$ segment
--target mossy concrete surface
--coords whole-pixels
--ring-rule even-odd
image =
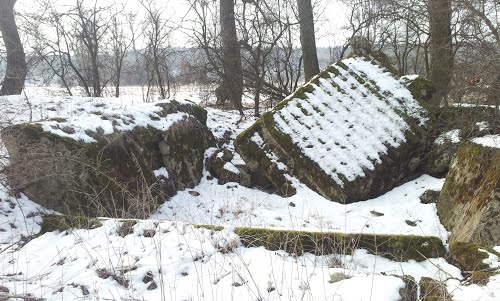
[[[459,264],[461,269],[465,272],[467,278],[473,283],[484,284],[488,281],[489,277],[499,274],[500,271],[492,269],[488,264],[484,263],[484,260],[489,258],[488,252],[500,258],[500,253],[495,251],[493,248],[476,243],[460,242],[454,242],[450,244],[449,253],[452,261]]]
[[[224,148],[224,149],[216,151],[206,160],[206,167],[208,171],[218,179],[218,183],[221,185],[231,182],[239,183],[241,185],[247,187],[258,186],[254,178],[253,180],[247,166],[243,165],[233,165],[231,162],[233,154],[228,149]],[[237,172],[225,168],[226,163],[232,165]]]
[[[322,91],[322,80],[332,85],[332,89],[337,89],[340,94],[344,95],[345,99],[340,98],[337,103],[336,98],[329,99],[325,96],[323,103],[331,107],[331,111],[336,111],[334,107],[345,101],[349,102],[358,100],[351,100],[344,89],[337,85],[335,81],[354,82],[352,89],[359,87],[367,88],[367,93],[384,103],[387,96],[382,93],[376,83],[370,80],[365,74],[351,70],[347,65],[341,61],[336,64],[330,66],[277,105],[272,111],[266,113],[253,125],[237,137],[235,141],[235,148],[250,168],[252,173],[262,175],[268,178],[277,189],[285,196],[295,195],[295,189],[290,181],[290,176],[294,177],[329,200],[341,203],[348,203],[365,200],[376,197],[384,193],[405,181],[412,179],[419,175],[424,145],[425,130],[419,125],[416,119],[397,109],[397,114],[406,122],[408,128],[405,132],[405,141],[398,148],[387,145],[387,151],[383,153],[379,152],[381,159],[377,162],[373,162],[374,169],[362,168],[364,175],[348,180],[341,173],[336,174],[344,184],[342,185],[323,169],[320,164],[307,156],[302,149],[276,126],[276,119],[282,109],[287,109],[291,102],[298,99],[307,102],[310,96],[316,89],[327,95],[331,95],[332,91]],[[321,146],[322,140],[317,144],[318,153],[326,153],[330,152],[329,156],[349,157],[350,151],[336,153],[327,147]],[[307,119],[311,114],[323,116],[323,112],[311,104],[315,112],[307,112],[303,107],[298,107]],[[325,135],[335,136],[330,132],[336,128],[324,129],[317,125],[307,129],[313,131],[325,131]],[[372,56],[367,56],[364,60],[374,65],[381,63]],[[359,134],[359,130],[354,129],[345,137],[346,141]],[[254,138],[256,134],[263,139],[263,144],[257,145]],[[391,69],[383,66],[385,74],[391,74]],[[286,165],[285,170],[279,163]],[[369,106],[374,104],[361,104]]]
[[[269,250],[282,250],[299,255],[308,252],[317,255],[342,254],[350,254],[357,249],[365,249],[372,253],[394,260],[401,261],[415,260],[422,261],[431,258],[443,257],[446,252],[441,240],[437,237],[425,236],[399,235],[353,234],[348,234],[329,232],[310,232],[302,231],[262,229],[258,228],[237,227],[233,229],[245,247],[263,247]],[[101,226],[104,218],[99,219],[80,216],[54,215],[44,215],[40,234],[55,231],[64,231],[72,228],[79,229],[93,229]],[[193,225],[194,228],[203,228],[215,231],[221,231],[225,227],[217,225],[203,225]],[[120,220],[123,225],[136,225],[137,220]]]
[[[71,229],[94,229],[103,226],[101,222],[98,218],[94,218],[82,216],[56,215],[49,214],[44,216],[42,222],[41,229],[38,235],[41,235],[49,232],[58,231],[65,231]]]
[[[418,285],[414,278],[411,276],[403,275],[405,276],[399,276],[403,281],[405,283],[405,287],[401,289],[400,290],[399,292],[401,296],[401,300],[399,301],[418,301]]]
[[[105,134],[101,131],[86,133],[97,142],[88,143],[57,135],[43,130],[40,124],[32,123],[13,125],[2,130],[2,139],[10,155],[10,165],[6,172],[9,184],[13,189],[24,193],[32,200],[47,208],[66,214],[77,215],[119,217],[145,217],[155,210],[158,204],[174,194],[177,190],[195,186],[201,180],[205,150],[214,145],[213,135],[203,122],[207,119],[203,109],[187,104],[172,102],[162,106],[163,110],[160,116],[185,110],[194,114],[174,124],[168,130],[137,126],[132,130],[123,132],[117,131],[111,134]],[[169,174],[168,178],[156,178],[153,171],[165,166]]]
[[[433,142],[442,134],[454,130],[459,130],[459,135],[460,141],[464,141],[490,134],[500,134],[500,122],[499,113],[496,108],[484,107],[442,107],[440,108],[429,108],[429,121],[427,125],[425,153],[425,158],[423,166],[423,172],[436,177],[445,177],[453,158],[458,150],[460,143],[454,143],[445,140],[443,144],[437,144]]]
[[[446,288],[446,284],[437,280],[427,277],[422,277],[419,283],[420,285],[420,299],[418,300],[425,301],[452,301],[452,299]]]
[[[423,261],[429,258],[443,257],[446,253],[446,251],[441,240],[437,237],[404,235],[351,234],[320,232],[313,232],[282,230],[276,230],[252,228],[236,228],[235,232],[240,238],[243,244],[247,247],[264,247],[269,250],[282,250],[299,255],[308,252],[317,255],[340,254],[350,254],[357,249],[365,249],[374,254],[398,261],[406,261],[410,260]]]
[[[500,245],[500,149],[487,147],[471,143],[467,143],[460,146],[451,166],[437,203],[438,213],[444,226],[451,231],[450,242],[458,241],[465,242],[475,242],[491,246]]]

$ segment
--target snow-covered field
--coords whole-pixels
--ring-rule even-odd
[[[494,276],[486,286],[463,285],[460,270],[446,262],[445,258],[432,258],[422,262],[397,262],[360,250],[351,255],[297,256],[283,251],[269,251],[262,248],[244,248],[233,229],[237,226],[331,232],[430,235],[440,237],[445,243],[448,235],[438,218],[435,204],[422,204],[419,198],[427,190],[440,190],[445,180],[425,175],[402,185],[375,199],[347,205],[330,202],[295,180],[297,194],[289,198],[232,183],[220,185],[206,173],[201,183],[192,189],[181,191],[157,210],[149,220],[138,221],[124,236],[121,221],[104,220],[102,226],[92,230],[76,230],[47,233],[30,241],[28,237],[40,231],[41,212],[49,212],[22,196],[11,196],[2,175],[0,181],[0,300],[42,300],[159,300],[401,300],[400,291],[405,282],[395,276],[408,275],[415,278],[428,277],[446,282],[448,291],[455,300],[500,300],[500,276]],[[28,100],[23,97],[0,97],[0,124],[34,121],[45,123],[52,118],[66,118],[81,125],[82,133],[106,123],[104,116],[114,114],[128,126],[119,129],[114,125],[108,130],[123,130],[144,124],[155,112],[154,103],[143,104],[140,97],[125,97],[117,99],[93,99],[41,96],[48,93],[39,89],[27,90]],[[217,138],[229,132],[232,139],[253,122],[253,118],[240,119],[239,115],[208,108],[208,125]],[[197,224],[224,225],[221,231],[193,227]],[[178,97],[200,102],[194,92],[184,91]],[[233,164],[241,163],[241,158],[235,155]],[[497,140],[488,136],[486,143]],[[94,119],[79,122],[92,115]],[[232,141],[225,145],[232,150]],[[492,266],[499,263],[492,258]],[[115,114],[126,111],[128,115]]]

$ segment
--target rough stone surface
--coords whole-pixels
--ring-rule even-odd
[[[491,268],[491,267],[483,261],[491,256],[487,253],[489,253],[500,258],[500,253],[496,252],[494,249],[480,244],[463,242],[454,242],[450,244],[449,251],[450,258],[454,264],[458,264],[465,275],[467,282],[472,283],[484,284],[488,282],[489,277],[493,276],[499,273],[499,271]]]
[[[420,285],[420,296],[419,300],[424,301],[452,301],[452,299],[446,288],[446,284],[437,280],[427,277],[422,277],[419,283]]]
[[[268,178],[283,195],[288,196],[295,194],[295,189],[292,184],[294,177],[328,199],[342,203],[349,203],[379,196],[401,183],[417,176],[422,162],[421,154],[425,132],[421,126],[425,119],[425,111],[412,96],[411,92],[385,67],[378,65],[378,61],[373,58],[352,57],[329,67],[280,103],[274,110],[265,114],[252,126],[237,137],[234,145],[252,173],[260,174]],[[378,120],[376,124],[369,124],[374,120]],[[381,120],[391,115],[388,120]]]
[[[242,186],[249,187],[253,186],[252,177],[247,167],[242,165],[234,165],[231,163],[232,155],[227,149],[223,149],[215,152],[207,161],[207,167],[208,171],[218,179],[219,184],[225,184],[230,182],[234,182],[238,183]],[[224,167],[226,164],[230,164],[232,166],[231,170]]]
[[[399,276],[403,281],[405,283],[405,287],[399,290],[400,296],[401,294],[401,301],[417,301],[418,299],[418,286],[414,278],[410,276]]]
[[[439,197],[440,191],[428,190],[424,192],[420,198],[421,202],[421,203],[426,204],[437,203]]]
[[[444,177],[449,170],[450,164],[452,160],[457,152],[461,142],[489,134],[500,134],[500,120],[498,117],[498,113],[495,108],[481,107],[447,107],[445,108],[433,109],[429,111],[429,118],[428,129],[426,139],[426,145],[424,161],[422,169],[424,173],[437,177]],[[441,135],[450,131],[459,131],[458,137],[459,141],[454,142],[448,139],[443,139],[442,143],[436,143],[436,139]]]
[[[437,204],[439,215],[444,226],[451,231],[450,241],[476,242],[488,245],[500,245],[500,149],[485,147],[467,142],[461,146],[452,162],[451,166]]]
[[[202,177],[204,154],[205,150],[214,144],[214,138],[204,123],[206,116],[203,109],[189,105],[174,103],[162,104],[162,116],[176,112],[188,112],[188,116],[164,131],[149,127],[137,127],[130,131],[118,132],[108,135],[98,132],[89,134],[98,142],[87,143],[45,132],[39,124],[33,123],[20,124],[5,128],[2,132],[2,138],[10,155],[11,163],[7,171],[8,180],[11,187],[26,194],[29,198],[48,208],[67,214],[79,214],[118,217],[141,217],[155,209],[156,205],[180,189],[196,185]],[[156,179],[153,171],[165,166],[169,174],[168,178]]]
[[[365,249],[370,252],[397,261],[407,261],[411,259],[421,262],[430,258],[442,257],[447,253],[440,238],[429,236],[399,235],[355,234],[351,234],[328,232],[314,232],[283,230],[278,230],[237,227],[234,232],[239,236],[242,243],[245,247],[263,247],[269,250],[285,250],[286,252],[300,255],[308,252],[317,255],[340,254],[350,254],[357,249]]]

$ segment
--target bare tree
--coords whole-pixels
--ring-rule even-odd
[[[451,17],[452,13],[451,6],[451,0],[428,0],[429,23],[430,31],[430,49],[431,53],[430,70],[430,78],[436,88],[436,92],[433,98],[434,105],[438,106],[442,102],[446,103],[446,99],[452,74],[453,58],[452,42],[451,23]]]
[[[102,78],[103,63],[101,56],[104,39],[110,28],[110,20],[104,17],[105,12],[109,11],[111,7],[102,7],[98,6],[96,1],[93,6],[89,7],[84,6],[83,0],[77,0],[76,5],[70,12],[70,17],[74,20],[74,25],[73,29],[76,35],[78,44],[76,45],[82,46],[85,51],[79,51],[83,57],[82,60],[89,61],[85,69],[89,84],[92,88],[92,96],[97,97],[103,96],[103,89],[106,85],[108,80]]]
[[[0,29],[6,50],[7,54],[7,64],[5,76],[2,82],[1,81],[0,95],[5,95],[20,94],[22,91],[27,72],[27,66],[23,46],[18,31],[14,16],[14,6],[17,0],[2,0],[0,3]]]
[[[110,44],[112,60],[112,75],[115,88],[115,97],[120,97],[120,89],[125,57],[130,49],[135,38],[135,28],[134,24],[136,15],[132,13],[125,14],[121,8],[117,13],[114,13],[111,20],[110,37]],[[125,31],[128,28],[130,32]]]
[[[296,17],[296,7],[293,2],[278,0],[273,1],[259,0],[239,2],[235,7],[235,15],[236,31],[241,35],[239,43],[241,48],[241,56],[243,68],[243,90],[254,98],[254,115],[259,115],[262,106],[269,109],[275,103],[293,92],[297,87],[301,78],[302,66],[301,49],[296,46],[299,33],[298,21]],[[230,98],[223,90],[219,80],[225,78],[225,73],[220,28],[220,9],[213,4],[218,2],[192,0],[190,10],[194,13],[192,30],[193,40],[200,51],[196,61],[198,74],[203,74],[205,84],[210,83],[219,83],[219,87],[215,91],[218,100],[216,105],[224,105]]]
[[[260,116],[260,101],[263,94],[273,94],[272,90],[276,90],[274,83],[268,82],[266,87],[266,77],[268,77],[273,66],[271,58],[273,53],[280,52],[279,45],[279,41],[282,40],[292,25],[286,17],[286,1],[273,1],[271,4],[266,1],[257,0],[250,3],[248,8],[246,2],[243,3],[242,24],[241,29],[243,37],[242,41],[244,52],[242,56],[245,66],[243,74],[246,80],[248,89],[253,93],[254,99],[254,116]]]
[[[237,36],[236,30],[235,11],[234,0],[220,0],[220,15],[221,37],[222,49],[223,71],[224,69],[221,87],[229,98],[235,109],[239,111],[240,115],[244,115],[242,108],[243,84],[243,80],[241,56],[241,48]]]
[[[298,14],[300,25],[300,37],[303,55],[304,67],[304,72],[305,80],[307,81],[320,72],[319,67],[317,55],[314,21],[313,11],[312,7],[311,0],[297,0]]]
[[[485,101],[491,104],[500,105],[500,73],[499,69],[500,63],[500,20],[498,16],[500,13],[500,0],[477,0],[473,1],[457,0],[455,10],[459,12],[460,20],[460,24],[457,35],[457,53],[455,57],[453,96],[457,101],[468,101],[481,102]]]
[[[147,89],[146,96],[149,97],[152,87],[158,87],[161,99],[165,99],[170,97],[171,82],[172,80],[168,59],[170,47],[168,46],[169,39],[174,28],[168,24],[167,20],[164,19],[164,12],[166,8],[157,7],[155,0],[141,0],[140,2],[147,12],[143,22],[143,34],[146,40],[146,47],[143,53],[144,62],[147,74]]]

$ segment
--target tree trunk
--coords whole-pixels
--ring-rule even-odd
[[[320,72],[319,67],[317,55],[314,24],[313,13],[312,7],[311,0],[297,0],[299,20],[300,24],[300,37],[302,49],[304,66],[304,70],[305,80],[308,81],[314,76]]]
[[[8,95],[21,94],[25,80],[27,71],[27,67],[24,50],[19,35],[15,21],[14,14],[14,6],[17,0],[0,0],[0,28],[7,53],[7,65],[5,77],[1,83],[0,95]]]
[[[234,8],[234,0],[220,0],[220,12],[221,34],[222,45],[223,65],[224,73],[222,86],[230,98],[230,100],[234,107],[236,109],[243,115],[242,105],[243,87],[243,81],[241,55],[240,45],[237,38]]]
[[[436,92],[432,101],[434,106],[439,106],[441,102],[446,103],[446,99],[452,74],[453,62],[452,40],[451,31],[451,0],[428,0],[428,4],[430,35],[430,79],[436,88]]]

